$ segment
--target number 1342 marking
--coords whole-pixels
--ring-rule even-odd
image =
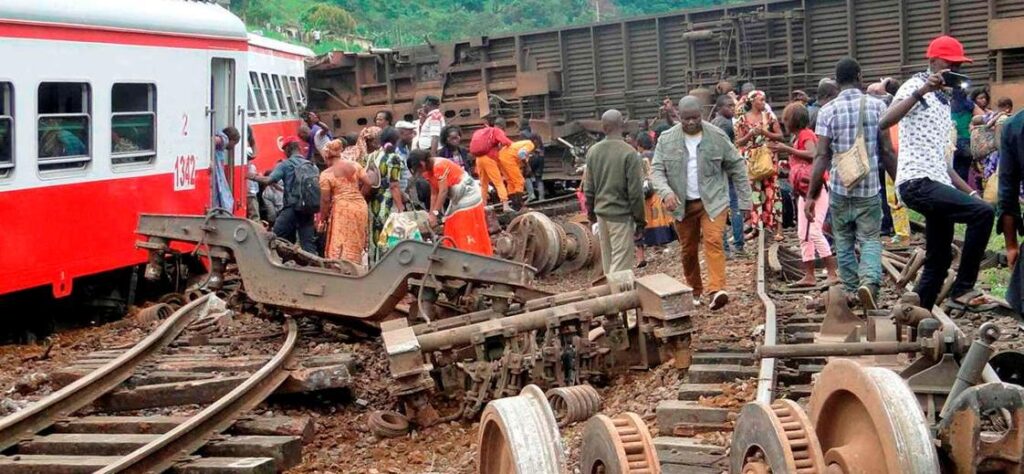
[[[174,173],[174,190],[177,191],[195,189],[196,163],[196,155],[185,155],[178,156],[175,162]]]

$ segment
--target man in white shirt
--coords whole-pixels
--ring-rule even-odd
[[[965,223],[967,227],[959,270],[949,294],[951,299],[963,305],[974,304],[977,294],[973,291],[982,259],[993,228],[994,209],[969,187],[953,169],[950,161],[955,145],[955,129],[951,114],[951,95],[942,73],[959,71],[961,63],[972,61],[964,55],[963,44],[949,36],[939,36],[928,46],[929,69],[910,78],[898,90],[891,106],[881,118],[879,125],[883,130],[899,123],[898,167],[895,185],[902,201],[910,208],[924,215],[926,220],[926,258],[921,276],[914,291],[920,296],[922,306],[929,309],[935,304],[952,262],[952,246],[955,223]]]
[[[440,101],[436,96],[427,96],[424,100],[422,107],[419,112],[420,117],[417,124],[417,134],[414,145],[416,149],[429,150],[432,156],[438,156],[441,132],[445,126],[445,120],[443,114],[439,109]]]
[[[700,100],[693,96],[687,96],[679,101],[679,122],[660,136],[655,149],[650,180],[653,187],[662,198],[667,210],[673,213],[682,251],[682,263],[687,284],[691,286],[695,297],[702,295],[705,289],[702,281],[698,248],[703,247],[708,268],[709,281],[706,290],[712,297],[708,308],[715,310],[724,306],[729,298],[725,290],[725,258],[723,235],[728,219],[730,180],[736,191],[741,212],[751,210],[751,189],[745,163],[724,131],[701,118],[702,108]]]

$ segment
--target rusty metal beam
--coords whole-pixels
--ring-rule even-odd
[[[665,79],[664,50],[665,52],[663,34],[661,24],[663,19],[659,18],[655,18],[655,25],[656,43],[657,51],[657,63],[658,85],[659,91],[665,87]]]
[[[855,0],[846,0],[846,6],[847,42],[850,56],[857,57],[856,17],[855,19],[856,11]]]
[[[944,34],[949,34],[950,30],[950,15],[949,0],[939,0],[940,13],[941,31]]]
[[[385,317],[408,292],[410,278],[428,273],[436,280],[453,279],[506,286],[511,289],[526,287],[532,282],[534,271],[526,265],[460,251],[411,240],[402,241],[384,256],[383,260],[365,274],[346,274],[324,269],[284,265],[270,249],[270,240],[274,237],[250,220],[233,217],[210,217],[142,214],[136,232],[151,241],[139,243],[154,252],[166,251],[157,241],[162,239],[164,247],[171,241],[199,244],[228,253],[233,257],[244,283],[247,296],[257,302],[327,315],[349,317],[370,321]]]

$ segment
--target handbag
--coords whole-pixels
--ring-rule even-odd
[[[869,157],[863,130],[865,120],[867,95],[862,95],[860,104],[859,115],[854,143],[848,150],[835,154],[835,165],[838,178],[844,187],[848,189],[854,186],[870,172]]]
[[[971,128],[970,133],[970,148],[973,158],[977,159],[981,159],[986,157],[993,152],[997,150],[996,134],[994,129],[984,125],[978,125]]]
[[[751,149],[749,161],[749,170],[750,178],[755,181],[763,180],[774,176],[777,172],[773,162],[771,150],[764,145]]]
[[[752,180],[757,181],[764,180],[777,174],[773,158],[773,154],[767,146],[763,145],[751,149],[748,163],[749,175]],[[766,114],[762,112],[761,127],[767,123]]]

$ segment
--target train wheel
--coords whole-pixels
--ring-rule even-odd
[[[626,412],[613,418],[603,415],[595,415],[588,420],[584,428],[580,457],[581,463],[580,472],[584,474],[632,474],[636,473],[655,474],[660,473],[660,466],[648,428],[641,418],[634,413]]]
[[[924,473],[941,472],[938,456],[926,421],[914,393],[900,376],[888,369],[873,367],[863,367],[853,361],[840,359],[829,362],[821,374],[812,391],[810,402],[810,418],[824,454],[824,459],[829,473],[873,473],[877,474]]]
[[[821,474],[825,472],[825,466],[822,449],[810,421],[802,408],[792,400],[777,400],[770,405],[759,402],[749,403],[743,408],[735,426],[732,444],[730,462],[731,472],[747,474],[789,473],[806,474]]]

